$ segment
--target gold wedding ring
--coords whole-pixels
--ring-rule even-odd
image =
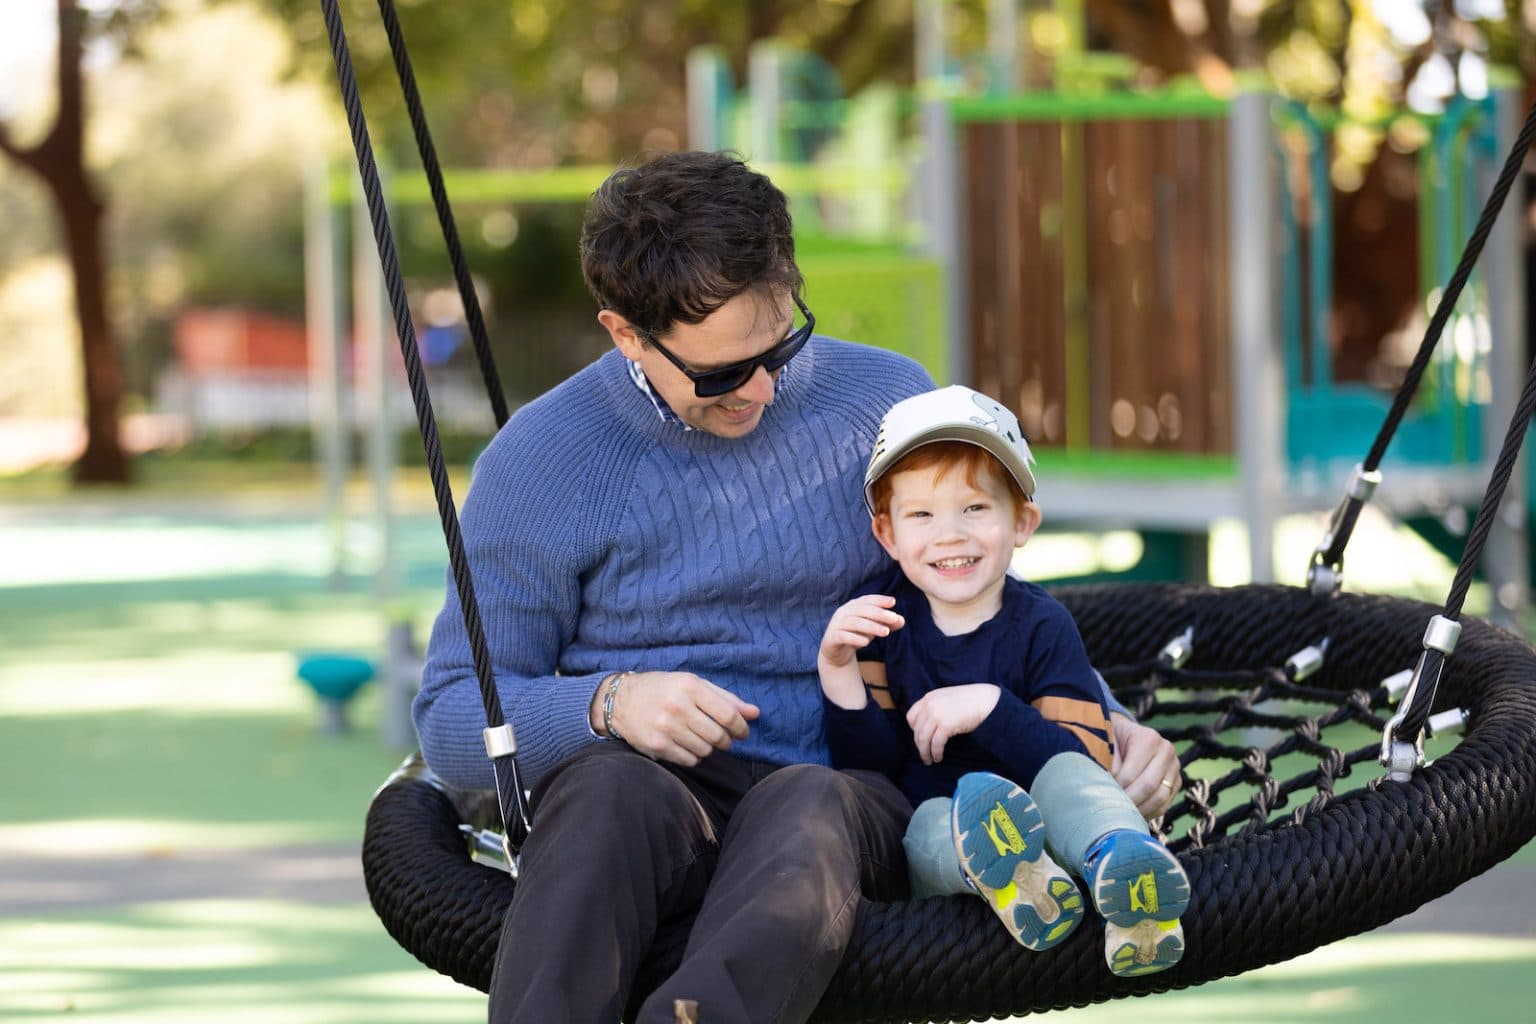
[[[1172,781],[1166,777],[1159,781],[1161,786],[1172,791],[1174,785]]]

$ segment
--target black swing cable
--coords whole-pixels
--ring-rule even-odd
[[[1458,264],[1438,302],[1416,354],[1365,459],[1352,474],[1346,495],[1332,513],[1329,527],[1312,558],[1307,575],[1309,588],[1319,594],[1336,591],[1342,580],[1342,558],[1364,503],[1369,500],[1381,478],[1378,468],[1395,433],[1412,400],[1463,289],[1472,272],[1510,190],[1521,169],[1536,130],[1536,104],[1533,104],[1487,199]]]
[[[448,253],[497,429],[506,424],[509,414],[505,396],[490,348],[484,318],[448,198],[441,168],[428,126],[393,0],[377,0],[416,142]]]
[[[1432,617],[1423,638],[1423,647],[1407,690],[1383,734],[1381,759],[1391,770],[1391,777],[1401,781],[1423,762],[1422,732],[1427,722],[1445,662],[1453,654],[1461,629],[1459,619],[1471,581],[1536,409],[1536,360],[1532,360],[1524,386],[1505,436],[1488,487],[1474,521],[1441,614]]]
[[[325,19],[356,156],[396,325],[398,339],[414,403],[484,707],[488,724],[484,736],[494,773],[498,800],[506,831],[509,861],[530,828],[529,811],[515,756],[516,742],[502,709],[442,452],[428,387],[422,367],[392,231],[337,0],[320,0]]]

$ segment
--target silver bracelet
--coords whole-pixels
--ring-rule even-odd
[[[603,700],[603,723],[605,731],[608,737],[625,743],[623,736],[618,732],[613,723],[613,716],[616,693],[624,679],[632,673],[628,671],[622,671],[609,675],[605,680],[607,687]]]

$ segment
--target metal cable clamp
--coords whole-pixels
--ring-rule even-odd
[[[1343,583],[1342,550],[1334,552],[1335,543],[1347,544],[1360,508],[1371,499],[1383,476],[1379,470],[1365,471],[1362,464],[1356,464],[1352,469],[1344,497],[1332,513],[1327,531],[1313,553],[1306,575],[1307,588],[1315,595],[1326,596],[1338,592]]]
[[[1412,677],[1394,715],[1383,729],[1379,762],[1388,769],[1387,776],[1391,781],[1408,782],[1416,770],[1424,764],[1424,727],[1417,728],[1412,739],[1403,738],[1400,733],[1422,687],[1427,684],[1431,697],[1437,687],[1446,660],[1454,651],[1462,629],[1460,622],[1436,614],[1428,621],[1422,642],[1424,650],[1412,672]]]

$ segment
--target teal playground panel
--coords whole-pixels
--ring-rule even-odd
[[[1329,123],[1296,102],[1276,103],[1277,165],[1281,171],[1281,308],[1287,390],[1287,454],[1293,470],[1359,460],[1370,446],[1393,398],[1389,391],[1357,381],[1339,381],[1333,369],[1331,316],[1334,280],[1334,220],[1329,182]],[[1475,101],[1458,95],[1440,116],[1421,118],[1429,139],[1417,152],[1418,200],[1418,269],[1423,315],[1426,320],[1441,286],[1449,277],[1481,208],[1484,182],[1501,160],[1491,95]],[[1412,465],[1467,464],[1483,458],[1483,414],[1489,400],[1488,357],[1491,344],[1485,275],[1479,270],[1468,283],[1413,407],[1401,425],[1388,457]],[[1304,158],[1297,176],[1281,141],[1287,136],[1303,140]],[[1311,222],[1304,225],[1301,194],[1307,196]]]

